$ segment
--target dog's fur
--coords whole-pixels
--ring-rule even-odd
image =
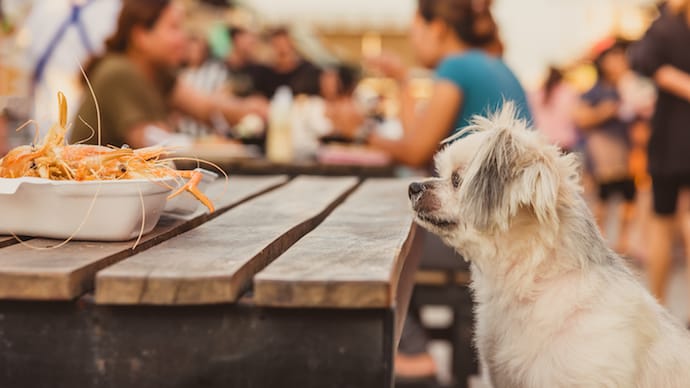
[[[621,258],[607,248],[581,195],[577,162],[574,156],[562,154],[558,148],[548,144],[522,121],[515,119],[513,104],[507,103],[502,110],[490,118],[475,118],[472,126],[464,130],[468,135],[443,149],[436,157],[438,177],[410,185],[410,196],[417,222],[437,235],[471,262],[473,291],[476,304],[476,344],[485,373],[494,388],[620,387],[657,388],[690,388],[690,335],[656,301],[635,278]]]

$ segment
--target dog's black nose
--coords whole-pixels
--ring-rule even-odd
[[[408,195],[411,199],[412,198],[418,195],[424,191],[425,187],[422,183],[414,182],[409,185],[408,191]]]

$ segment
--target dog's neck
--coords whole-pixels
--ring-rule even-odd
[[[492,292],[505,292],[527,301],[538,295],[544,284],[560,277],[583,271],[589,266],[603,264],[610,260],[613,254],[607,248],[593,221],[584,201],[579,199],[559,209],[560,223],[556,231],[545,230],[534,224],[530,228],[527,224],[512,228],[503,236],[493,239],[493,247],[484,249],[472,258],[474,270],[473,277],[476,281],[484,283]]]

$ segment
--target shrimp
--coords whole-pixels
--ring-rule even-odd
[[[49,131],[39,144],[19,146],[9,151],[0,161],[0,178],[36,177],[54,180],[74,180],[78,181],[136,179],[151,179],[171,177],[188,180],[181,187],[170,195],[168,199],[175,197],[185,191],[189,192],[211,211],[215,211],[212,201],[197,188],[203,176],[199,171],[180,171],[171,166],[163,157],[171,152],[169,148],[156,146],[137,149],[132,149],[126,146],[120,148],[92,145],[75,144],[69,145],[66,140],[67,112],[66,98],[62,92],[58,92],[59,120]]]

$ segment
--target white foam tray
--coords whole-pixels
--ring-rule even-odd
[[[71,236],[77,240],[108,241],[126,241],[137,237],[141,230],[142,216],[145,212],[144,234],[151,231],[158,221],[166,204],[166,197],[178,183],[172,178],[152,180],[88,181],[81,182],[71,181],[55,181],[38,178],[0,178],[0,234],[14,233],[20,235],[61,239],[65,239]]]

